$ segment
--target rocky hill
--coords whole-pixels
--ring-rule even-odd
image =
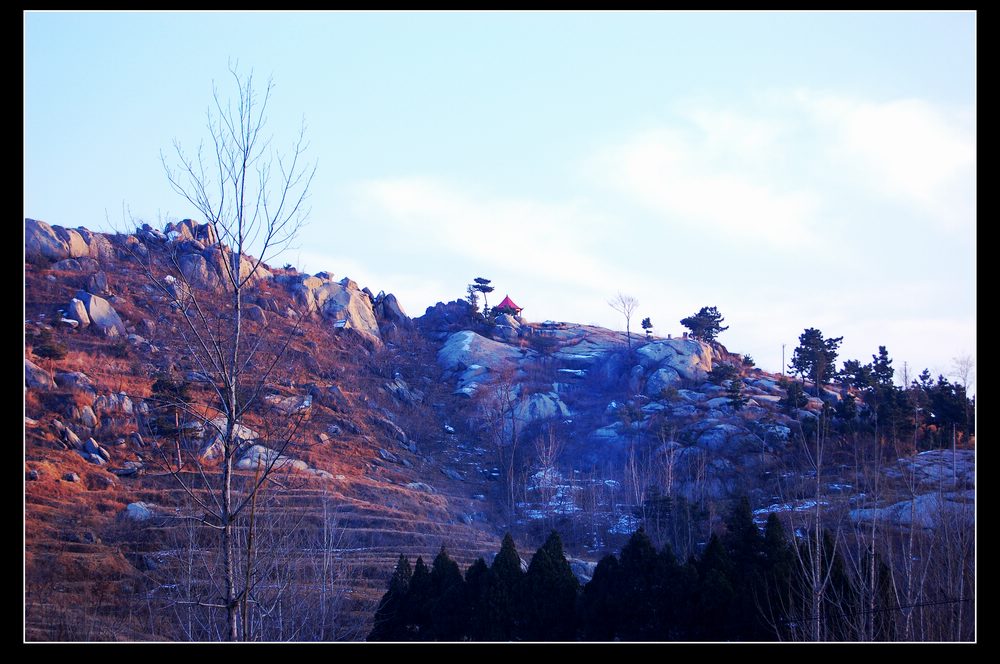
[[[265,265],[241,255],[238,273],[249,280],[241,311],[249,330],[280,359],[255,410],[246,414],[237,436],[246,443],[236,467],[247,482],[261,461],[277,463],[281,476],[268,515],[295,526],[299,544],[285,550],[285,570],[337,569],[310,612],[340,597],[336,620],[324,612],[315,638],[360,638],[398,555],[432,557],[442,545],[464,566],[496,550],[504,531],[513,530],[526,549],[558,527],[583,579],[599,557],[648,520],[657,495],[678,497],[694,507],[683,546],[696,547],[715,526],[720,504],[744,494],[771,511],[794,511],[817,497],[803,470],[802,428],[842,394],[824,389],[797,411],[780,408],[781,378],[753,368],[723,346],[686,338],[638,338],[592,326],[550,321],[539,323],[506,314],[486,321],[462,301],[438,304],[412,319],[395,296],[325,272],[311,275]],[[178,551],[211,550],[212,541],[197,544],[187,522],[203,485],[218,476],[222,422],[209,411],[214,387],[190,353],[178,309],[193,301],[222,320],[229,314],[221,293],[233,255],[209,225],[186,220],[158,229],[145,225],[128,234],[108,235],[25,219],[25,425],[26,610],[28,639],[185,638],[174,619],[138,608],[182,592],[164,580],[182,561]],[[959,510],[972,501],[972,453],[911,462],[925,474],[952,467],[951,490],[933,499]],[[855,519],[914,520],[908,507],[934,502],[920,495],[905,501],[856,502]],[[848,454],[833,453],[825,491],[850,493]],[[166,412],[162,386],[183,384],[189,393],[187,411]],[[292,444],[275,450],[268,431],[294,422]],[[739,379],[745,404],[735,407],[731,382]]]

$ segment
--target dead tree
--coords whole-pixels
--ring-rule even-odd
[[[619,291],[617,295],[613,299],[608,301],[610,307],[624,316],[626,321],[626,329],[628,345],[629,350],[631,350],[630,319],[639,305],[638,301],[634,296],[626,295]]]

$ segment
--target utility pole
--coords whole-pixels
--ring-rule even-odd
[[[785,374],[785,348],[786,344],[782,343],[782,354],[781,371],[783,378]]]

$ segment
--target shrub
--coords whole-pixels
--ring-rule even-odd
[[[67,348],[63,343],[56,339],[50,330],[42,328],[33,347],[33,352],[36,356],[48,359],[59,360],[64,359],[67,354]]]

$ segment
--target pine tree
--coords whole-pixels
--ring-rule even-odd
[[[731,607],[735,593],[732,583],[733,565],[719,537],[713,533],[706,548],[697,564],[699,581],[696,602],[693,610],[696,616],[696,628],[695,637],[699,640],[728,640],[732,638],[733,629],[730,623]]]
[[[576,639],[576,603],[580,586],[566,560],[558,534],[554,530],[533,557],[523,581],[521,599],[524,620],[521,625],[520,637],[533,641],[564,641]]]
[[[844,337],[839,337],[824,339],[821,331],[814,328],[807,328],[799,338],[799,346],[794,350],[791,363],[788,367],[795,372],[814,381],[816,390],[816,396],[820,395],[821,384],[832,379],[835,372],[835,364],[839,347]]]
[[[367,637],[367,641],[403,641],[408,640],[408,635],[404,621],[403,609],[409,589],[412,573],[408,559],[401,554],[389,583],[387,591],[380,601],[374,617],[374,627]]]
[[[776,513],[771,513],[765,525],[763,541],[763,575],[765,586],[764,600],[761,607],[765,621],[777,630],[776,637],[783,638],[787,633],[787,619],[793,603],[792,584],[795,560],[795,553],[789,541],[782,523]]]
[[[765,586],[763,577],[764,541],[754,520],[748,498],[742,497],[727,518],[727,530],[722,542],[733,565],[731,581],[735,595],[731,608],[729,622],[732,630],[731,637],[738,640],[762,640],[770,635],[756,604],[757,598],[763,596]]]
[[[593,576],[583,589],[581,616],[583,639],[591,641],[612,641],[617,637],[621,613],[619,585],[619,560],[613,555],[607,555],[598,562]]]
[[[430,639],[440,641],[457,641],[462,639],[466,631],[469,614],[466,599],[465,583],[457,563],[448,556],[443,545],[433,563],[430,575],[431,580],[430,629]]]
[[[786,409],[790,412],[803,407],[808,403],[808,399],[805,394],[801,384],[795,381],[790,381],[786,388],[786,396],[778,400],[778,404]]]
[[[715,306],[710,307],[702,307],[699,312],[680,321],[680,323],[691,330],[691,336],[706,342],[714,342],[717,336],[722,332],[729,329],[729,326],[720,326],[724,319]]]
[[[490,637],[490,618],[487,605],[490,580],[490,571],[483,558],[478,558],[468,569],[465,576],[466,602],[469,613],[467,632],[470,641],[487,641]]]
[[[486,594],[485,623],[490,628],[485,640],[494,641],[509,641],[515,636],[515,629],[519,622],[519,594],[524,574],[521,569],[520,560],[512,537],[509,532],[504,537],[501,547],[490,569],[488,588]]]
[[[630,641],[653,640],[657,637],[659,621],[659,608],[656,598],[658,555],[649,538],[641,527],[630,538],[622,550],[619,572],[619,604],[621,612],[619,632],[621,639]]]
[[[430,640],[430,611],[433,598],[431,576],[430,572],[423,561],[419,556],[415,562],[413,574],[410,580],[409,589],[403,604],[404,623],[409,637],[405,640],[417,641]]]
[[[734,411],[740,411],[749,402],[749,398],[743,394],[743,390],[744,386],[743,381],[739,378],[732,378],[727,389],[727,397],[730,405]]]
[[[490,286],[491,280],[480,277],[474,279],[475,283],[470,285],[470,289],[482,294],[484,301],[484,314],[489,315],[489,311],[487,294],[494,291],[496,287]]]

